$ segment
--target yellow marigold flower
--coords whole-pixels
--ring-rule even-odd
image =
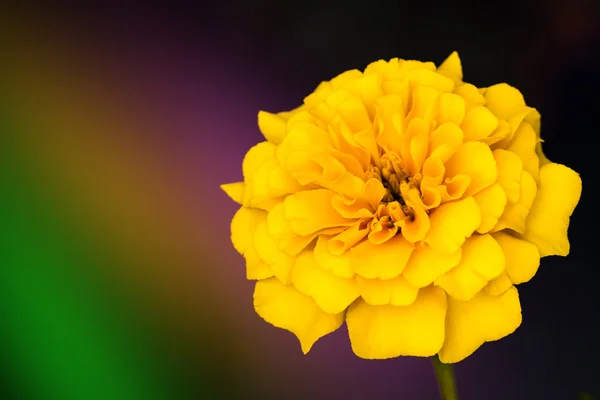
[[[241,207],[230,224],[234,248],[246,258],[247,278],[255,281],[254,309],[268,323],[295,333],[305,354],[319,338],[339,328],[346,321],[354,354],[371,360],[403,356],[438,356],[444,364],[462,361],[484,343],[512,334],[521,323],[521,309],[516,285],[532,279],[543,256],[569,254],[567,231],[570,217],[579,200],[582,186],[579,175],[568,167],[550,162],[541,151],[540,114],[526,104],[520,91],[504,83],[481,89],[462,81],[461,61],[455,52],[437,68],[433,63],[396,59],[371,63],[363,72],[353,69],[319,85],[296,110],[274,114],[261,111],[258,115],[258,126],[266,139],[249,150],[242,163],[244,181],[221,186]]]

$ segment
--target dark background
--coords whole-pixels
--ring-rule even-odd
[[[255,116],[259,109],[277,112],[294,108],[323,80],[378,59],[401,58],[440,62],[455,49],[460,52],[466,81],[481,87],[504,81],[520,89],[529,104],[541,111],[545,154],[552,160],[570,166],[582,175],[583,197],[570,223],[571,253],[567,258],[545,258],[535,279],[519,287],[524,321],[514,335],[486,345],[456,367],[461,400],[575,399],[582,390],[600,396],[600,364],[597,242],[598,216],[595,206],[599,96],[600,12],[598,1],[519,1],[385,2],[314,0],[295,2],[256,0],[208,4],[156,6],[90,4],[59,8],[46,6],[7,8],[0,15],[1,128],[0,265],[0,355],[7,399],[153,399],[230,398],[298,399],[346,398],[357,399],[436,399],[437,388],[429,360],[414,358],[374,361],[359,360],[351,352],[345,328],[323,339],[304,357],[293,335],[265,324],[252,310],[252,283],[245,281],[243,261],[229,243],[229,221],[236,208],[218,189],[218,184],[241,179],[241,157],[260,139]]]

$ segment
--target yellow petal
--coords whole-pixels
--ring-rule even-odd
[[[446,178],[443,185],[440,186],[436,189],[439,191],[442,204],[443,203],[459,199],[464,196],[466,191],[469,187],[471,185],[472,179],[469,175],[461,174],[462,175],[457,175],[451,178]]]
[[[466,108],[464,99],[456,94],[450,93],[443,93],[437,99],[438,103],[436,111],[437,111],[435,118],[439,126],[445,123],[452,123],[459,126],[464,120]]]
[[[312,251],[304,251],[297,257],[292,276],[292,283],[299,291],[313,298],[319,307],[328,313],[333,314],[339,313],[345,310],[359,295],[355,280],[342,278],[333,274],[320,266],[316,261]]]
[[[244,254],[249,248],[253,246],[253,236],[259,224],[266,219],[267,215],[265,211],[253,208],[245,207],[241,207],[234,216],[231,223],[231,239],[234,247],[240,254]]]
[[[514,285],[529,281],[536,273],[540,264],[540,254],[535,244],[518,238],[503,232],[499,232],[492,235],[501,247],[504,253],[506,261],[506,270],[507,276]]]
[[[450,151],[448,153],[450,154],[462,144],[463,138],[463,132],[455,123],[447,122],[442,124],[430,134],[429,152],[431,156],[436,149],[443,145],[447,145]],[[442,159],[443,163],[448,160]]]
[[[417,297],[419,289],[409,284],[406,279],[402,276],[386,280],[376,279],[367,279],[360,276],[356,276],[356,282],[360,295],[365,302],[371,305],[385,305],[390,304],[394,306],[405,306],[413,303]]]
[[[258,116],[258,125],[260,130],[267,141],[277,144],[281,143],[286,134],[286,127],[287,121],[282,115],[278,114],[274,114],[263,111],[259,111]]]
[[[442,348],[439,353],[440,360],[445,363],[456,363],[463,360],[479,348],[483,343],[498,340],[514,332],[521,323],[521,308],[517,289],[513,287],[505,292],[500,296],[494,297],[483,291],[478,294],[470,301],[464,302],[448,298],[448,308],[446,320],[446,337]]]
[[[462,200],[443,204],[430,213],[431,226],[423,242],[428,244],[437,251],[444,254],[455,254],[463,244],[466,237],[470,236],[481,223],[481,216],[479,208],[471,196]]]
[[[290,226],[289,221],[285,218],[284,211],[284,207],[283,203],[278,203],[268,212],[267,217],[267,224],[269,233],[273,238],[277,240],[286,239],[293,239],[300,236],[292,230]]]
[[[430,285],[436,279],[449,271],[459,263],[461,258],[461,250],[449,255],[436,252],[433,248],[423,243],[416,244],[416,246],[402,274],[411,285],[415,287],[420,288]]]
[[[275,156],[275,152],[277,147],[274,143],[266,142],[261,142],[251,148],[246,154],[243,160],[242,165],[242,169],[245,182],[250,178],[251,178],[254,173],[262,164],[271,159]]]
[[[414,243],[423,239],[426,235],[429,230],[431,225],[429,217],[427,213],[423,208],[417,207],[418,208],[413,208],[414,218],[408,218],[402,221],[401,220],[402,224],[398,224],[401,228],[402,235],[409,243]]]
[[[414,247],[415,246],[400,235],[396,235],[391,239],[381,244],[374,244],[370,240],[366,240],[348,250],[352,258],[355,273],[367,279],[391,279],[401,274],[409,259]]]
[[[499,121],[497,117],[489,110],[486,107],[481,106],[475,107],[468,111],[461,125],[461,127],[464,133],[464,142],[471,141],[480,140],[489,136],[498,127]]]
[[[507,203],[507,200],[505,192],[500,184],[496,183],[490,186],[476,194],[473,198],[479,207],[481,214],[481,223],[476,232],[483,234],[488,232],[496,225],[504,210]]]
[[[431,70],[423,68],[408,70],[404,78],[414,87],[425,86],[433,88],[442,93],[447,93],[452,92],[455,84],[453,80],[443,75]]]
[[[373,126],[366,108],[360,97],[356,96],[350,96],[338,105],[336,110],[337,114],[341,116],[353,133],[357,133],[361,131],[367,130]]]
[[[444,340],[444,322],[446,311],[446,294],[441,290],[434,287],[428,287],[419,290],[419,294],[414,302],[407,306],[395,306],[389,305],[373,306],[360,299],[353,303],[348,309],[346,320],[352,348],[357,356],[366,359],[384,359],[402,356],[432,356],[440,350]]]
[[[486,286],[488,282],[497,277],[504,271],[505,265],[505,261],[504,254],[501,247],[491,235],[486,234],[484,235],[478,235],[468,238],[462,248],[462,255],[460,263],[454,268],[442,276],[435,280],[435,285],[441,287],[451,296],[455,299],[463,301],[470,300],[478,292]]]
[[[314,250],[314,256],[316,261],[321,267],[342,278],[349,279],[354,276],[354,271],[351,259],[347,254],[337,255],[331,253],[328,248],[328,244],[331,238],[324,235],[320,235],[317,240]]]
[[[501,142],[507,138],[508,136],[512,136],[511,126],[504,120],[499,120],[499,123],[496,129],[490,135],[480,140],[491,147],[494,146],[494,148],[502,148],[506,146],[497,146],[494,144]]]
[[[252,280],[265,279],[274,276],[274,272],[270,267],[259,255],[254,245],[254,236],[258,227],[266,222],[266,212],[255,208],[241,207],[234,216],[231,223],[231,239],[235,249],[244,256],[246,264],[246,278]]]
[[[317,236],[321,234],[326,235],[333,235],[339,233],[346,228],[340,227],[335,228],[331,228],[316,232],[309,235],[303,236],[299,236],[289,239],[280,239],[278,242],[278,246],[280,250],[287,254],[291,256],[296,256],[303,250],[312,243]]]
[[[581,178],[575,171],[563,165],[551,163],[543,166],[540,170],[540,186],[526,222],[527,226],[523,237],[532,242],[538,247],[541,257],[552,255],[566,256],[570,249],[567,233],[570,218],[581,196],[582,186]]]
[[[273,143],[267,142],[261,142],[250,149],[244,158],[242,165],[245,185],[243,197],[243,204],[256,207],[271,199],[304,189],[288,172],[284,170],[275,157],[276,147]]]
[[[497,149],[493,153],[498,169],[498,176],[497,181],[505,191],[508,202],[515,203],[519,200],[521,188],[521,178],[523,167],[523,163],[519,156],[512,152],[501,149]]]
[[[443,75],[448,77],[458,82],[463,79],[463,74],[461,62],[458,54],[455,50],[438,68],[438,72]]]
[[[288,286],[291,282],[291,275],[294,264],[294,258],[282,252],[278,247],[276,240],[269,234],[266,218],[257,226],[253,236],[253,246],[261,260],[273,271],[274,276]]]
[[[407,117],[410,120],[417,117],[421,118],[425,121],[431,120],[432,115],[436,102],[436,100],[440,93],[431,87],[425,86],[419,86],[413,89],[412,103],[412,107]]]
[[[464,195],[470,196],[491,185],[496,181],[497,175],[497,171],[496,162],[489,147],[483,143],[479,142],[467,142],[458,148],[449,160],[445,163],[446,172],[446,176],[451,178],[457,175],[467,175],[471,178],[471,182]]]
[[[246,267],[246,279],[251,280],[257,280],[266,279],[274,276],[275,275],[273,271],[268,264],[263,261],[258,254],[257,250],[253,247],[249,247],[243,256],[244,256]]]
[[[241,205],[243,200],[244,190],[245,185],[244,182],[238,182],[234,183],[224,184],[220,186],[221,188],[232,200]]]
[[[519,199],[515,204],[507,204],[504,211],[497,224],[491,231],[493,232],[505,229],[511,229],[519,233],[524,233],[526,226],[526,221],[537,192],[537,186],[535,180],[527,171],[523,170],[521,174],[521,183]]]
[[[337,235],[329,240],[327,247],[330,253],[338,256],[343,254],[347,250],[362,241],[370,232],[368,219],[356,221],[353,225],[345,229]]]
[[[410,152],[415,172],[421,171],[424,162],[427,156],[429,143],[429,136],[427,132],[424,132],[412,138],[410,144]]]
[[[528,122],[522,122],[519,126],[506,150],[513,152],[520,157],[523,162],[523,169],[529,173],[533,178],[537,180],[539,175],[539,159],[536,152],[536,146],[538,142],[537,135],[531,126]]]
[[[454,93],[462,97],[468,102],[470,106],[485,105],[485,99],[479,91],[474,85],[467,83],[462,83],[457,85],[454,89],[453,93]]]
[[[344,313],[328,314],[320,308],[312,298],[301,293],[292,286],[286,286],[274,277],[256,282],[254,294],[254,306],[257,314],[267,322],[275,326],[292,332],[300,342],[302,350],[305,355],[318,339],[336,330],[341,326],[344,320]]]
[[[487,102],[486,105],[497,117],[504,120],[508,120],[516,114],[522,111],[525,104],[525,100],[519,90],[505,83],[501,83],[488,87],[484,96]]]
[[[285,219],[289,222],[290,229],[299,235],[309,235],[323,229],[341,226],[348,226],[353,224],[353,220],[344,218],[337,213],[332,204],[332,200],[337,194],[333,191],[325,189],[312,190],[299,192],[286,197],[283,203],[283,211]]]
[[[508,276],[507,272],[505,270],[501,275],[495,278],[488,283],[484,289],[489,295],[494,296],[500,296],[513,286],[513,283]]]
[[[421,181],[421,191],[425,187],[437,186],[437,185],[441,184],[445,173],[445,168],[441,160],[438,158],[428,157],[424,163],[422,173],[423,177]],[[424,192],[422,196],[425,196]]]
[[[340,87],[354,94],[359,95],[366,107],[370,112],[374,111],[373,104],[375,101],[383,95],[382,85],[381,84],[383,79],[381,75],[377,74],[370,75],[363,75],[354,80],[345,83]]]
[[[405,104],[402,96],[393,94],[380,97],[376,102],[375,107],[377,111],[377,116],[376,120],[379,130],[377,136],[377,142],[381,147],[400,154],[401,145],[401,137],[400,132],[398,132],[393,121],[395,116],[400,117],[405,115]]]

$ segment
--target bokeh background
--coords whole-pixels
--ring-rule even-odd
[[[129,2],[58,7],[5,7],[0,14],[0,329],[1,398],[47,400],[328,399],[437,399],[437,388],[429,360],[416,358],[366,362],[352,355],[345,328],[320,340],[306,357],[291,333],[268,326],[252,310],[253,284],[245,280],[243,259],[234,252],[229,240],[229,222],[237,207],[218,189],[219,184],[241,179],[241,158],[261,137],[255,122],[258,109],[275,112],[294,108],[318,83],[348,69],[365,67],[371,61],[396,57],[441,62],[452,50],[460,51],[467,80],[481,87],[504,81],[520,88],[528,102],[542,112],[546,155],[581,172],[585,191],[571,223],[572,254],[567,258],[546,258],[534,280],[520,287],[524,321],[516,333],[496,343],[487,344],[455,368],[462,400],[575,399],[582,390],[600,396],[600,366],[596,189],[599,182],[597,148],[600,85],[598,1],[507,0],[494,5],[479,1],[405,2],[310,0],[295,2],[267,0],[230,0],[208,4],[138,7]]]

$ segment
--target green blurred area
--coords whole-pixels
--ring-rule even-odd
[[[116,296],[107,296],[100,284],[92,281],[89,272],[95,269],[92,263],[99,261],[86,258],[85,243],[75,240],[58,218],[52,214],[53,206],[45,201],[44,196],[19,163],[20,149],[14,148],[8,140],[11,135],[23,134],[16,123],[4,115],[3,122],[2,187],[0,199],[1,243],[0,260],[0,306],[2,310],[4,363],[9,366],[9,379],[13,384],[13,391],[23,398],[42,399],[166,399],[168,388],[153,376],[159,372],[143,361],[142,352],[135,333],[118,322],[126,316],[119,312]]]
[[[133,268],[126,263],[136,261],[111,253],[93,241],[93,235],[85,235],[73,227],[59,200],[48,193],[54,182],[39,182],[39,175],[33,172],[38,167],[28,159],[25,136],[31,138],[46,132],[25,132],[32,126],[15,116],[7,107],[2,107],[0,118],[0,315],[2,322],[0,352],[6,392],[0,397],[10,399],[71,400],[136,400],[234,397],[235,384],[224,385],[228,368],[214,351],[215,343],[199,336],[197,346],[186,350],[192,354],[184,357],[186,342],[173,346],[178,341],[176,329],[153,329],[166,322],[146,303],[122,282],[112,282],[102,273],[109,264],[111,270]]]

